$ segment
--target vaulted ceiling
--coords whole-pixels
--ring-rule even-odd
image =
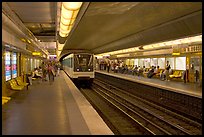
[[[73,50],[88,50],[96,54],[116,50],[139,46],[167,40],[170,40],[198,34],[202,34],[202,2],[84,2],[78,15],[72,31],[65,40],[64,47],[62,53],[62,55],[72,51]],[[56,42],[56,40],[60,38],[57,34],[57,2],[7,2],[10,7],[21,20],[28,29],[39,39],[43,42]]]

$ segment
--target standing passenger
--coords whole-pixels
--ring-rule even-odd
[[[107,71],[109,74],[110,66],[110,61],[107,61]]]
[[[167,82],[168,80],[169,82],[169,72],[170,66],[169,61],[167,61],[165,74]]]
[[[50,85],[52,80],[53,83],[54,81],[54,69],[51,64],[52,63],[48,64],[48,74]]]

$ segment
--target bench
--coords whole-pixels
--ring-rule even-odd
[[[16,81],[17,80],[11,79],[13,80],[8,81],[12,90],[16,90],[20,91],[24,89],[24,86],[19,86]]]
[[[169,75],[170,78],[181,78],[182,76],[182,71],[175,70],[172,75]]]
[[[27,87],[27,91],[28,89],[29,83],[24,83],[21,77],[17,77],[16,80],[18,85],[21,86],[26,86]]]
[[[183,81],[182,76],[183,70],[175,70],[172,75],[169,75],[169,77],[172,81],[173,80]]]
[[[10,97],[6,97],[2,96],[2,105],[8,102],[11,98]]]

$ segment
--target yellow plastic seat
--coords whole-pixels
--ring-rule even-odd
[[[181,76],[181,71],[175,70],[177,71],[173,71],[175,72],[171,75],[168,76],[171,78],[181,78],[182,74]]]
[[[2,99],[9,100],[12,98],[10,97],[8,97],[2,96]]]
[[[22,77],[17,77],[16,80],[18,85],[22,86],[26,86],[28,90],[28,87],[29,83],[24,83],[21,78]]]
[[[2,98],[2,105],[8,102],[7,100],[3,100]]]
[[[9,81],[9,83],[12,89],[15,90],[23,90],[24,88],[24,86],[21,86],[17,85],[16,81],[13,79]]]

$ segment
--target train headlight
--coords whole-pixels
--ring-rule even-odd
[[[89,72],[91,69],[88,69]]]
[[[78,71],[79,71],[79,68],[75,69]]]

